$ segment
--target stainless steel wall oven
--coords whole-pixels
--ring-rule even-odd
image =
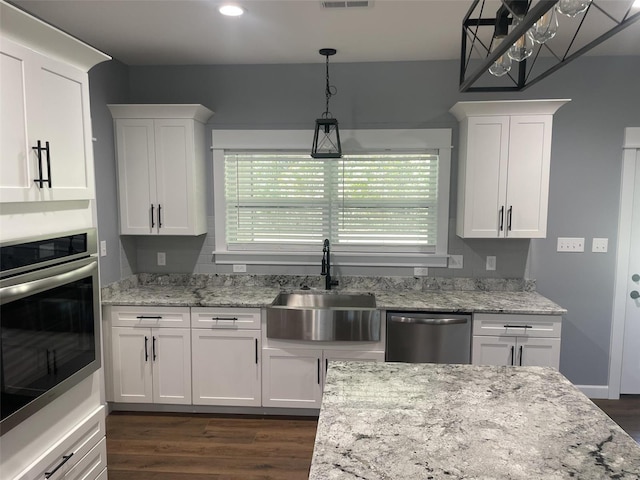
[[[4,243],[0,246],[0,379],[1,389],[0,408],[1,412],[0,433],[2,435],[100,368],[99,288],[96,235],[95,228]]]

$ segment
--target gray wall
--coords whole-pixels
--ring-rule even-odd
[[[450,232],[450,253],[465,254],[464,270],[430,269],[430,275],[480,276],[489,274],[499,276],[525,276],[537,279],[539,292],[568,309],[563,327],[561,371],[577,384],[604,385],[607,379],[623,129],[628,126],[640,126],[640,96],[635,89],[640,73],[640,57],[579,58],[526,92],[505,94],[461,94],[457,92],[458,61],[332,64],[331,77],[339,92],[331,101],[331,109],[343,128],[428,128],[449,127],[454,129],[454,148],[457,144],[457,124],[448,111],[455,102],[464,100],[551,98],[572,98],[572,102],[561,108],[554,118],[548,230],[548,238],[537,240],[461,240]],[[130,101],[136,103],[202,103],[216,112],[209,125],[213,128],[312,128],[314,118],[323,111],[323,64],[308,65],[148,67],[129,67]],[[139,271],[154,271],[155,251],[167,251],[167,271],[199,271],[206,267],[216,271],[210,256],[212,234],[198,239],[168,239],[139,237],[134,240]],[[581,254],[559,254],[554,250],[558,235],[586,237],[587,251]],[[609,237],[609,253],[592,254],[589,247],[592,237]],[[453,149],[451,215],[455,214],[457,149]],[[484,256],[494,253],[499,259],[496,273],[484,271]],[[275,267],[264,267],[259,273],[280,271]],[[171,250],[176,251],[176,262],[171,264]],[[213,213],[211,200],[209,214]]]
[[[99,259],[101,285],[106,285],[122,278],[123,274],[121,266],[121,247],[119,235],[117,197],[117,183],[113,126],[113,121],[106,104],[113,103],[128,103],[128,66],[115,60],[98,64],[89,71],[89,79],[92,126],[94,140],[94,154],[98,232],[99,240],[107,240],[107,255]]]

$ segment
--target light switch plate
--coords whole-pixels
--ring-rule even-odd
[[[160,266],[165,266],[166,264],[166,253],[164,252],[157,252],[157,264]]]
[[[578,237],[558,237],[557,244],[557,252],[584,252],[585,239]]]
[[[592,245],[592,252],[601,253],[606,253],[608,250],[608,238],[593,238]]]
[[[496,256],[487,256],[486,259],[486,270],[489,271],[495,271],[496,269]]]
[[[233,272],[238,273],[244,273],[247,271],[246,264],[233,264]]]
[[[100,243],[100,256],[102,257],[107,256],[107,247],[106,240],[101,240]]]
[[[448,268],[453,269],[462,269],[463,267],[463,255],[450,255],[448,261]]]

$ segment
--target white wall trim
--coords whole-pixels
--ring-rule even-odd
[[[640,127],[625,128],[625,138],[621,179],[620,207],[618,225],[616,264],[613,305],[609,365],[609,381],[608,398],[619,399],[622,367],[622,355],[624,335],[625,311],[629,257],[631,246],[631,227],[636,159],[640,153]]]
[[[606,385],[574,385],[588,397],[592,399],[605,399],[609,398],[609,387]]]

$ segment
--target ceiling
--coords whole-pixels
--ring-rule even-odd
[[[325,47],[337,48],[338,53],[330,62],[408,61],[458,59],[460,55],[461,22],[472,0],[375,0],[363,8],[323,8],[319,0],[237,0],[247,11],[242,17],[234,18],[221,16],[216,8],[224,2],[217,0],[10,0],[15,4],[129,65],[248,64],[317,63],[325,60],[317,51]],[[640,55],[640,20],[589,52],[596,55]],[[629,6],[629,0],[599,0],[602,4],[619,3]],[[490,0],[494,12],[499,4],[499,0]]]

